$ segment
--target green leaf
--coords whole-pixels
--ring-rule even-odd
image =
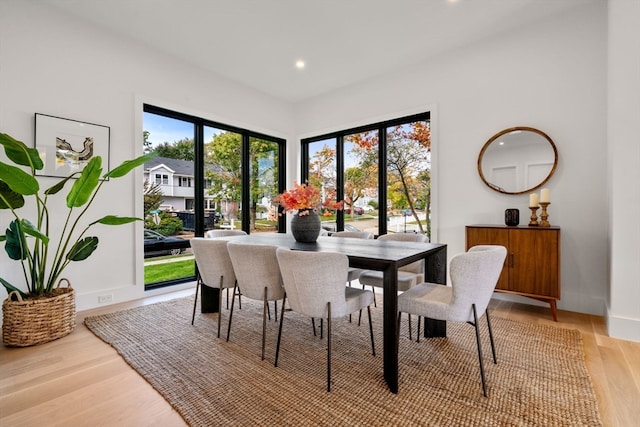
[[[0,180],[0,209],[17,209],[23,206],[25,202],[24,198],[21,194],[14,191],[7,185],[4,181]]]
[[[98,223],[106,225],[121,225],[129,223],[136,221],[142,220],[141,218],[131,217],[121,217],[112,215],[108,215],[98,220],[93,222],[91,225]]]
[[[32,195],[37,193],[39,189],[38,181],[32,175],[17,167],[6,164],[7,163],[0,162],[0,180],[4,181],[12,190],[23,195]]]
[[[61,190],[62,190],[66,183],[77,175],[83,173],[81,172],[74,172],[74,173],[67,177],[62,180],[53,186],[47,189],[44,193],[47,195],[52,195],[57,193]]]
[[[6,237],[5,250],[11,259],[16,260],[23,260],[27,258],[28,254],[28,250],[26,238],[21,228],[19,220],[14,220],[9,225],[9,227],[6,231]]]
[[[27,294],[19,289],[15,287],[8,282],[1,278],[0,277],[0,282],[6,289],[8,294],[9,292],[15,291],[19,293],[23,298],[27,298]]]
[[[108,172],[104,176],[104,178],[116,178],[124,176],[137,167],[142,165],[152,159],[157,154],[153,153],[150,153],[134,159],[125,161],[117,167]]]
[[[40,232],[41,231],[29,221],[24,218],[21,222],[21,228],[23,233],[31,236],[43,241],[44,245],[48,245],[50,239],[47,235]]]
[[[35,148],[28,148],[23,142],[16,140],[12,137],[4,133],[0,133],[0,143],[4,146],[7,157],[16,164],[30,167],[36,170],[41,170],[44,166],[38,152]]]
[[[96,249],[98,245],[98,238],[93,236],[94,237],[87,237],[80,240],[75,243],[67,255],[66,258],[72,261],[81,261],[89,257]]]
[[[100,155],[92,158],[84,168],[78,180],[75,181],[67,197],[67,206],[70,208],[82,206],[88,202],[95,189],[98,185],[101,172],[102,174],[101,159]]]

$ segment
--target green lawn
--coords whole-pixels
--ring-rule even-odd
[[[186,260],[149,265],[145,265],[144,270],[144,283],[147,284],[188,277],[193,277],[195,274],[195,263],[193,259]]]

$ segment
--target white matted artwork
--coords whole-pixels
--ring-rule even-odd
[[[44,163],[44,168],[36,173],[39,175],[57,177],[67,177],[75,172],[81,172],[91,158],[98,156],[102,157],[102,167],[105,172],[109,170],[109,159],[110,127],[36,113],[35,118],[35,147],[38,151]]]

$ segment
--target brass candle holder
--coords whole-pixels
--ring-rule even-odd
[[[531,210],[531,214],[530,221],[528,225],[531,226],[537,226],[539,225],[537,217],[537,214],[538,206],[530,206],[529,209]]]
[[[541,218],[540,225],[542,227],[550,227],[550,224],[548,220],[547,208],[550,203],[551,202],[540,202],[541,209],[541,213],[540,218]]]

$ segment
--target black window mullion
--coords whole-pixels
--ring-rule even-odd
[[[387,139],[386,128],[380,127],[378,130],[378,151],[378,205],[379,209],[378,219],[379,235],[387,234],[387,150],[386,152]]]
[[[195,221],[194,230],[195,236],[203,237],[205,228],[204,219],[204,147],[204,124],[200,121],[199,123],[195,123],[194,148],[194,178],[195,182],[194,189],[194,211]]]
[[[337,200],[344,200],[344,167],[345,163],[344,158],[344,135],[338,135],[336,139],[336,166],[337,170],[336,179],[336,194]],[[337,230],[344,230],[344,210],[336,212],[336,224]]]
[[[250,214],[249,216],[251,191],[250,179],[250,138],[249,134],[245,132],[246,133],[242,133],[241,162],[242,167],[241,174],[242,180],[241,201],[242,223],[242,229],[250,233]]]

